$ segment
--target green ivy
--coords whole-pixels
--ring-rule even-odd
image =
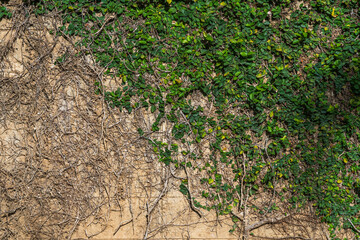
[[[360,127],[360,47],[359,2],[355,0],[310,0],[296,8],[292,0],[267,1],[263,0],[226,0],[222,2],[211,0],[196,1],[124,0],[119,1],[109,0],[96,1],[82,0],[43,0],[37,7],[36,14],[42,14],[55,9],[62,12],[64,25],[60,27],[61,34],[83,37],[76,45],[94,53],[99,64],[107,70],[107,75],[121,77],[122,83],[116,91],[109,92],[97,81],[97,94],[103,93],[110,106],[131,113],[134,109],[145,108],[155,115],[151,131],[159,131],[159,123],[165,118],[173,123],[172,135],[176,144],[171,146],[155,139],[148,139],[161,162],[179,167],[194,168],[195,159],[202,159],[202,165],[197,167],[201,171],[206,171],[208,177],[201,179],[204,189],[202,197],[211,200],[207,206],[203,206],[195,199],[194,204],[205,209],[215,209],[221,214],[229,214],[233,206],[238,206],[240,200],[235,197],[241,193],[240,178],[246,183],[245,189],[252,195],[257,194],[261,186],[266,191],[275,192],[280,196],[286,191],[287,201],[295,207],[313,204],[319,217],[329,225],[332,235],[338,227],[351,228],[357,235],[357,231],[347,220],[340,226],[341,219],[350,219],[356,227],[360,227],[359,211],[360,203],[359,193]],[[179,152],[179,146],[202,144],[205,140],[210,142],[210,159],[188,152]],[[211,115],[190,100],[190,96],[200,93],[215,107]],[[233,174],[231,183],[226,181],[219,170],[220,166],[230,168]],[[186,180],[180,184],[180,191],[190,198]],[[273,188],[277,181],[286,184],[285,191]],[[259,212],[277,211],[279,207],[275,205],[268,209],[259,209]],[[259,146],[253,141],[254,137],[270,144]],[[144,135],[144,129],[138,129],[140,136]],[[221,148],[225,144],[230,145],[228,149]],[[107,18],[114,13],[115,19]],[[61,63],[65,55],[56,62]]]
[[[6,7],[4,6],[0,6],[0,20],[3,18],[10,18],[12,17],[12,13],[8,11]]]

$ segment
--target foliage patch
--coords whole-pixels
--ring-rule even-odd
[[[11,18],[12,14],[13,13],[9,12],[5,6],[0,6],[0,20],[3,18]]]

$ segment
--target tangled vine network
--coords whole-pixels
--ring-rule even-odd
[[[192,227],[206,224],[226,231],[229,237],[244,239],[356,239],[360,237],[360,164],[360,56],[360,3],[356,0],[311,0],[301,1],[279,0],[184,0],[180,1],[164,0],[42,0],[38,1],[9,1],[0,5],[0,152],[0,239],[58,239],[93,238],[110,235],[118,238],[127,227],[126,237],[139,236],[144,239],[173,237],[180,231],[182,238],[190,239],[195,233]],[[184,208],[166,208],[172,194],[185,201]],[[185,212],[192,217],[182,223]]]

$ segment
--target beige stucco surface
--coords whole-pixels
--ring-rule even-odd
[[[15,28],[15,23],[5,19],[0,22],[0,53],[4,54],[0,66],[0,101],[1,105],[0,122],[0,159],[2,199],[0,199],[0,213],[5,214],[17,209],[11,216],[3,215],[0,225],[2,239],[180,239],[238,239],[241,233],[228,233],[233,224],[230,216],[217,216],[215,211],[198,210],[202,213],[201,219],[191,208],[188,199],[178,191],[181,180],[173,177],[171,173],[184,178],[185,173],[160,163],[147,140],[139,138],[137,131],[138,126],[145,126],[145,130],[150,131],[153,118],[150,114],[142,109],[135,110],[132,114],[122,113],[107,106],[102,97],[94,93],[94,81],[102,81],[110,89],[116,87],[122,79],[106,78],[101,74],[101,70],[89,56],[74,57],[77,50],[68,39],[61,37],[56,38],[47,31],[54,26],[54,19],[32,18],[22,20],[31,22],[25,29]],[[283,238],[297,236],[310,239],[326,239],[326,230],[322,225],[304,217],[297,222],[268,224],[254,230],[250,239]],[[160,138],[167,134],[171,134],[171,127],[164,121],[159,132],[151,136]],[[68,53],[68,59],[61,65],[54,65],[55,60],[64,53]],[[249,215],[248,224],[256,223],[262,219]],[[200,196],[195,193],[194,197],[199,200]]]

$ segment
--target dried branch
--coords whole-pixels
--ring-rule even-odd
[[[132,222],[134,220],[132,219],[129,220],[121,222],[114,232],[113,235],[114,237],[116,234],[120,229],[122,227]]]
[[[245,231],[249,232],[262,226],[268,224],[273,224],[278,223],[285,219],[289,217],[290,215],[289,216],[285,216],[276,218],[270,218],[264,219],[260,221],[253,224],[249,225],[245,227]]]

